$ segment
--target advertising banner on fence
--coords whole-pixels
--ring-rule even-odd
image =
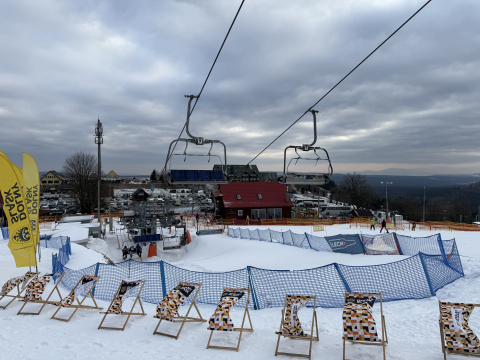
[[[37,164],[34,158],[29,153],[23,153],[23,183],[24,187],[23,190],[30,219],[34,244],[37,244],[39,240],[39,229],[38,225],[39,207],[39,195],[40,190],[39,179],[39,173]]]
[[[351,235],[346,235],[338,234],[340,235],[329,236],[325,237],[325,238],[334,253],[335,252],[353,254],[363,254],[364,251],[361,240],[357,234]]]
[[[35,245],[33,240],[29,215],[22,189],[23,181],[17,175],[18,171],[15,171],[14,166],[6,156],[0,153],[0,188],[4,201],[4,205],[3,210],[8,220],[10,237],[8,245],[15,259],[16,267],[32,266],[36,265]]]
[[[315,232],[320,231],[324,231],[324,225],[316,225],[314,226],[313,227],[313,231]]]

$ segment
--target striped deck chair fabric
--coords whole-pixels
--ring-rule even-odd
[[[469,317],[475,307],[470,304],[440,302],[440,319],[443,323],[444,334],[447,350],[463,353],[479,353],[480,347],[480,341],[468,324]]]
[[[245,288],[236,289],[232,288],[224,288],[220,301],[214,313],[209,320],[208,330],[230,331],[234,331],[234,325],[232,320],[229,314],[231,307],[249,291]]]
[[[91,288],[91,287],[95,282],[98,278],[98,276],[88,275],[84,275],[81,280],[79,284],[73,289],[71,291],[65,298],[58,302],[52,305],[63,307],[67,307],[71,306],[76,299],[81,296],[85,296]]]
[[[301,336],[305,336],[304,332],[301,325],[298,315],[299,310],[307,305],[311,298],[307,296],[287,295],[286,297],[285,320],[281,332],[275,332],[282,335]]]
[[[343,339],[347,340],[362,341],[368,341],[375,342],[379,341],[376,326],[376,324],[371,311],[376,299],[376,295],[373,293],[360,293],[352,292],[346,294],[345,304],[343,312],[343,320],[344,332]]]
[[[6,295],[18,285],[22,284],[22,290],[24,289],[29,279],[35,276],[36,274],[37,273],[28,271],[26,274],[9,280],[3,285],[0,295],[5,296]]]
[[[59,274],[47,274],[43,276],[35,279],[34,279],[29,283],[25,292],[25,296],[20,300],[26,302],[35,302],[42,299],[40,298],[45,290],[46,286],[50,281],[53,276]]]
[[[154,317],[159,319],[166,320],[173,322],[175,317],[178,316],[178,312],[180,307],[185,301],[194,291],[198,285],[197,283],[180,282],[173,290],[169,292],[165,298],[157,305],[157,312]]]
[[[122,314],[122,304],[125,299],[129,297],[129,296],[136,286],[140,285],[144,281],[140,280],[134,281],[126,280],[122,280],[120,288],[112,304],[106,312],[106,314]]]

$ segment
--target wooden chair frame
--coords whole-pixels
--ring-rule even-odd
[[[142,280],[141,282],[142,284],[140,289],[137,295],[130,311],[128,312],[122,312],[118,315],[127,315],[127,318],[122,328],[118,327],[120,328],[112,327],[108,327],[102,326],[102,325],[106,318],[108,314],[107,312],[110,308],[115,300],[115,299],[121,288],[122,282],[119,286],[106,312],[100,312],[101,314],[105,314],[98,328],[98,329],[102,329],[117,330],[124,331],[125,328],[130,318],[130,316],[135,315],[139,315],[143,316],[147,315],[144,310],[140,297],[140,295],[146,282],[146,280]],[[142,310],[142,313],[134,313],[133,310],[137,302],[138,301],[140,306]],[[117,315],[118,314],[111,314],[113,315]]]
[[[6,309],[15,299],[19,299],[22,298],[22,293],[27,289],[29,282],[35,279],[39,276],[40,272],[37,272],[32,278],[28,279],[26,284],[25,285],[24,289],[20,291],[20,285],[22,284],[17,284],[14,289],[13,288],[10,292],[14,290],[16,287],[17,291],[17,295],[11,295],[7,293],[7,294],[0,297],[0,302],[3,298],[8,297],[12,297],[12,300],[5,305],[0,306],[1,309]]]
[[[442,346],[442,351],[444,355],[444,360],[447,360],[447,354],[461,355],[465,356],[469,356],[480,357],[480,353],[472,353],[458,352],[449,350],[445,344],[445,338],[444,329],[443,325],[444,325],[443,321],[441,319],[441,302],[439,301],[440,318],[439,320],[440,334]],[[480,307],[480,304],[465,304],[465,305],[476,307]]]
[[[61,294],[59,291],[58,286],[65,274],[66,273],[61,273],[61,275],[54,287],[51,291],[46,300],[42,300],[41,295],[39,300],[32,302],[24,302],[24,303],[18,312],[17,315],[40,315],[44,308],[49,302],[50,297],[52,296],[55,290],[56,290],[61,300]],[[32,304],[43,304],[40,309],[36,312],[22,312],[22,311],[26,305],[31,303]],[[18,300],[21,301],[23,300]]]
[[[97,276],[97,278],[94,282],[87,294],[86,294],[80,302],[76,297],[77,305],[72,303],[70,306],[66,307],[58,306],[58,308],[51,318],[56,320],[68,322],[71,320],[74,315],[80,308],[85,309],[95,309],[102,310],[103,308],[98,306],[96,302],[92,292],[96,285],[99,280],[100,280],[101,276]],[[57,313],[63,308],[68,308],[75,309],[68,319],[56,317]],[[90,294],[95,306],[83,305],[83,303]],[[77,283],[73,289],[75,289],[80,283],[84,277],[83,275],[82,277]],[[47,302],[52,305],[56,303],[52,301]],[[63,300],[63,297],[60,298]]]
[[[240,333],[237,345],[236,347],[230,347],[218,346],[210,345],[213,333],[213,332],[217,330],[210,330],[211,332],[207,345],[207,349],[211,348],[218,349],[230,350],[234,350],[238,352],[243,332],[254,332],[248,308],[248,307],[251,291],[249,287],[247,297],[244,313],[242,322],[242,326],[239,328],[234,328],[233,332],[234,331],[239,331]],[[250,328],[244,328],[244,327],[246,316],[248,316],[248,319],[250,324]]]
[[[173,322],[182,323],[176,335],[174,335],[157,331],[163,319],[159,319],[158,325],[156,327],[153,333],[154,334],[162,335],[174,338],[177,340],[186,322],[207,322],[207,320],[203,318],[197,306],[195,301],[203,283],[191,283],[197,285],[198,285],[197,289],[189,307],[184,317],[178,316],[173,319]],[[200,318],[189,317],[189,314],[192,308],[194,306]]]
[[[382,346],[383,350],[383,359],[386,360],[386,352],[385,347],[388,342],[387,331],[386,329],[385,318],[383,314],[382,295],[381,293],[374,293],[374,295],[378,296],[380,301],[381,324],[382,326],[382,336],[381,340],[376,342],[364,341],[351,340],[343,339],[343,360],[347,360],[345,357],[345,347],[346,341],[353,343],[353,344],[358,343],[358,344],[371,345]],[[349,293],[347,292],[344,294],[346,295]]]
[[[285,322],[285,314],[287,302],[288,293],[285,297],[284,306],[282,310],[282,318],[275,352],[275,356],[280,355],[292,356],[303,357],[311,359],[313,340],[319,341],[318,330],[318,324],[316,312],[316,304],[317,296],[304,296],[310,300],[314,299],[313,313],[312,318],[311,334],[303,336],[285,335],[281,334],[283,326]],[[280,340],[282,336],[285,338],[289,338],[295,340],[309,340],[309,351],[308,355],[304,354],[295,353],[279,352],[278,349],[280,344]],[[316,336],[314,336],[314,328],[316,331]]]

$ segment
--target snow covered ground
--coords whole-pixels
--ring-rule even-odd
[[[155,310],[155,304],[143,304],[148,315],[132,317],[124,332],[97,329],[102,317],[97,310],[79,310],[69,323],[61,322],[49,319],[57,308],[47,305],[40,316],[16,315],[22,304],[15,302],[5,310],[0,310],[0,359],[71,359],[95,358],[100,359],[164,358],[175,359],[273,359],[281,316],[281,308],[251,311],[254,332],[243,334],[239,352],[205,348],[210,334],[205,323],[186,324],[178,340],[152,334],[157,322],[153,317]],[[422,300],[409,300],[383,303],[388,334],[387,359],[442,359],[438,322],[438,300],[458,301],[480,303],[480,265],[480,232],[450,232],[441,232],[443,239],[456,238],[466,276],[439,290],[436,297]],[[148,259],[152,261],[164,260],[179,267],[200,271],[225,271],[238,269],[249,265],[269,269],[302,269],[316,267],[334,262],[350,265],[378,264],[400,260],[404,256],[372,256],[325,253],[272,243],[228,238],[222,235],[193,236],[192,243],[182,249],[158,252],[158,256]],[[313,359],[342,359],[342,309],[326,309],[318,308],[317,313],[319,325],[320,341],[313,344]],[[73,269],[80,269],[98,262],[106,262],[104,255],[114,262],[122,261],[116,236],[109,235],[106,240],[92,239],[84,246],[72,243],[72,257],[67,266]],[[0,241],[0,284],[25,272],[25,269],[17,269],[5,241]],[[351,359],[382,359],[382,352],[380,347],[347,344],[347,357]],[[375,233],[369,230],[339,225],[325,227],[328,235],[355,233]],[[214,333],[212,345],[234,345],[239,333]],[[307,352],[307,343],[281,339],[280,351]],[[38,269],[43,272],[51,271],[51,249],[42,249],[42,260]],[[271,230],[284,231],[290,229],[294,233],[311,232],[311,227],[270,226]],[[311,309],[302,309],[299,314],[303,327],[309,331]],[[470,324],[480,335],[480,310],[472,313]],[[216,306],[199,304],[199,308],[204,318],[209,318]],[[236,325],[240,325],[242,310],[233,308],[232,317]],[[428,231],[400,232],[410,236],[426,236],[436,233]],[[175,332],[177,325],[161,323],[163,330]],[[108,324],[120,323],[119,317],[109,316]],[[378,318],[379,310],[376,304],[373,312]],[[108,303],[99,300],[100,306],[107,307]],[[325,232],[318,232],[314,235],[323,236]],[[61,289],[63,295],[67,295],[67,290]],[[132,303],[128,299],[125,308]],[[38,305],[30,304],[32,309]]]

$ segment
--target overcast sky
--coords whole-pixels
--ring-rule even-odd
[[[20,167],[22,151],[31,153],[37,160],[40,171],[61,170],[65,157],[77,151],[96,152],[94,129],[98,116],[104,125],[103,169],[121,174],[146,174],[163,167],[169,143],[178,137],[185,121],[187,102],[183,95],[198,93],[241,1],[235,0],[89,1],[7,0],[0,3],[0,148]],[[324,100],[318,106],[318,144],[329,151],[335,172],[378,170],[392,167],[417,169],[440,173],[480,173],[480,0],[433,0],[429,5]],[[228,163],[245,164],[316,101],[423,4],[427,0],[246,0],[241,12],[192,117],[191,131],[194,135],[223,141],[227,145]],[[287,145],[299,145],[313,141],[312,117],[308,114],[254,162],[262,170],[282,170],[284,149]],[[172,167],[184,166],[184,157],[174,156]]]

